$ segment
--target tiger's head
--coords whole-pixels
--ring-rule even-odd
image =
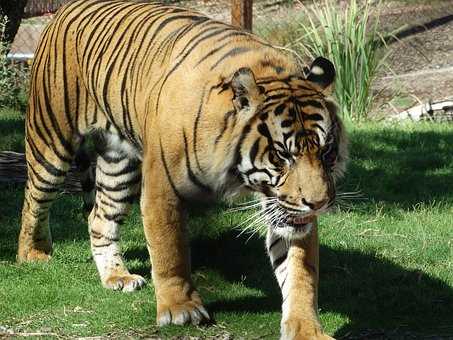
[[[347,155],[347,143],[343,126],[336,112],[336,105],[330,98],[335,77],[335,68],[327,59],[317,58],[311,66],[307,76],[290,76],[285,79],[256,79],[252,71],[246,68],[238,70],[232,78],[231,85],[234,94],[233,101],[237,114],[249,117],[236,149],[236,170],[247,188],[261,196],[265,217],[269,226],[278,234],[287,239],[300,238],[310,232],[314,218],[332,206],[336,197],[335,181],[344,174]]]

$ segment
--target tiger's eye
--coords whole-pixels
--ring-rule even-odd
[[[280,157],[278,153],[280,153],[274,149],[273,149],[269,151],[269,161],[278,168],[283,168],[285,165],[285,160]]]
[[[330,144],[326,150],[322,153],[322,159],[327,166],[331,167],[335,164],[337,157],[337,150],[334,146]]]

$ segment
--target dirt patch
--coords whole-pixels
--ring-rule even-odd
[[[434,1],[423,4],[403,4],[396,2],[391,2],[384,7],[381,18],[383,31],[396,33],[397,38],[389,43],[389,55],[387,61],[388,67],[380,76],[376,83],[376,90],[379,94],[373,114],[382,115],[392,114],[409,108],[416,104],[453,98],[453,38],[453,1]]]

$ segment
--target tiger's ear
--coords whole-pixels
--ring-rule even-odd
[[[262,93],[262,88],[256,84],[256,81],[253,73],[251,69],[247,68],[241,68],[235,72],[231,79],[230,84],[234,95],[233,98],[233,103],[235,108],[237,112],[244,110],[255,112],[258,106],[262,103],[264,99],[264,95]]]
[[[313,62],[310,67],[308,74],[306,78],[310,81],[318,85],[322,89],[324,94],[329,95],[333,92],[334,86],[334,82],[336,74],[334,65],[327,59],[322,57],[317,57]]]

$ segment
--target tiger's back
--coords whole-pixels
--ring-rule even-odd
[[[201,97],[235,70],[234,60],[248,58],[251,65],[266,54],[277,70],[285,69],[289,72],[294,71],[293,64],[283,60],[275,60],[276,51],[255,36],[225,24],[212,20],[197,12],[175,7],[150,4],[146,2],[82,0],[72,2],[60,11],[54,21],[45,31],[35,60],[31,85],[31,99],[40,98],[39,102],[31,101],[30,120],[35,114],[35,107],[50,106],[59,125],[68,127],[53,141],[58,143],[63,135],[69,145],[79,136],[95,129],[115,129],[119,135],[138,148],[142,148],[146,124],[159,124],[154,117],[159,116],[164,125],[169,125],[168,118],[175,119],[175,114],[182,116],[177,118],[190,124]],[[64,153],[69,156],[73,150],[69,146]],[[269,68],[267,76],[272,76],[275,70]]]

